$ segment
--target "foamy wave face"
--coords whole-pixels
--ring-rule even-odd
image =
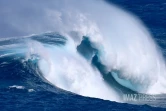
[[[129,81],[130,85],[125,86],[131,89],[143,93],[149,93],[153,94],[164,93],[166,92],[164,79],[165,80],[166,69],[164,60],[160,51],[153,40],[151,36],[147,30],[137,18],[126,12],[120,9],[115,6],[106,4],[101,1],[91,1],[85,5],[86,9],[82,8],[78,8],[76,12],[72,10],[68,10],[73,18],[70,23],[68,32],[72,32],[73,33],[67,36],[73,38],[77,45],[82,39],[83,35],[89,36],[90,40],[93,44],[93,47],[97,48],[100,52],[99,56],[100,60],[108,69],[108,71],[119,70],[120,72],[117,77],[113,76],[122,86],[124,82]],[[155,88],[159,88],[159,90],[155,90]],[[106,14],[102,12],[109,12]],[[91,6],[91,10],[87,10],[90,8]],[[71,25],[72,22],[75,25]],[[76,37],[73,37],[75,33]],[[63,19],[61,21],[63,24]],[[79,7],[79,2],[78,5]],[[69,18],[70,21],[70,17]]]
[[[38,62],[40,70],[42,71],[44,77],[53,84],[62,89],[73,92],[74,93],[85,96],[100,98],[108,100],[120,101],[119,97],[112,88],[108,87],[101,76],[101,75],[96,69],[92,67],[90,63],[80,56],[77,52],[73,52],[70,50],[68,50],[72,48],[66,48],[65,46],[61,47],[53,46],[41,46],[41,44],[35,41],[30,41],[34,43],[29,46],[30,50],[31,49],[29,53],[32,54],[36,54],[40,56],[39,62]],[[43,51],[38,51],[39,47]]]
[[[48,10],[49,14],[53,16],[51,19],[56,27],[57,31],[67,37],[68,43],[65,47],[61,48],[46,48],[42,46],[38,49],[45,49],[40,51],[37,49],[35,50],[42,58],[39,63],[40,68],[42,71],[45,78],[58,87],[82,95],[86,96],[97,97],[105,99],[116,100],[117,96],[111,96],[116,95],[102,80],[100,73],[95,69],[85,60],[80,56],[76,50],[76,48],[82,40],[82,36],[88,36],[91,42],[93,47],[99,50],[99,54],[98,55],[101,62],[106,66],[108,71],[113,71],[117,70],[121,73],[113,73],[113,76],[118,83],[135,91],[143,93],[158,94],[166,92],[165,84],[165,76],[166,72],[165,63],[161,53],[158,49],[150,34],[138,19],[127,12],[120,9],[113,5],[109,5],[101,1],[85,1],[87,2],[73,0],[74,1],[67,2],[66,0],[65,4],[67,3],[69,7],[63,7],[63,1],[62,4],[63,10]],[[159,90],[154,90],[157,88]],[[106,14],[103,12],[107,12]]]
[[[121,73],[118,74],[118,78],[114,76],[117,81],[121,84],[122,84],[126,81],[130,81],[132,85],[131,86],[127,85],[126,87],[128,87],[133,90],[144,93],[152,93],[150,94],[159,93],[164,93],[166,90],[162,84],[163,84],[163,80],[162,80],[165,76],[166,71],[165,64],[164,60],[159,49],[158,49],[151,36],[148,32],[143,26],[139,20],[127,13],[115,8],[116,9],[112,9],[117,13],[110,18],[112,19],[108,19],[108,24],[105,28],[109,27],[110,32],[103,30],[102,32],[103,36],[103,42],[97,43],[100,47],[98,48],[103,51],[101,51],[100,59],[102,63],[106,65],[109,71],[115,70],[119,70]],[[153,84],[155,87],[155,85],[161,88],[162,89],[156,90],[158,91],[152,90],[157,88],[152,88]]]

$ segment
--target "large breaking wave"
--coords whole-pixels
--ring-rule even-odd
[[[1,53],[0,58],[7,57],[17,54],[16,56],[24,56],[22,63],[26,62],[37,63],[37,68],[42,76],[52,84],[63,89],[80,95],[105,99],[108,100],[121,101],[121,94],[128,92],[133,92],[149,94],[157,94],[166,93],[166,81],[165,83],[166,75],[166,70],[165,61],[158,47],[151,36],[151,35],[143,25],[137,18],[113,5],[109,5],[101,1],[88,1],[88,4],[82,6],[85,2],[81,1],[79,3],[74,0],[69,3],[71,5],[73,1],[78,4],[74,7],[68,7],[65,9],[51,10],[50,17],[56,27],[56,32],[49,32],[42,34],[23,37],[9,38],[0,40],[1,44],[0,49]],[[66,0],[65,4],[69,4]]]

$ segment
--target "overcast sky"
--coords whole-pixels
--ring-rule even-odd
[[[0,0],[0,37],[9,37],[24,36],[28,35],[33,34],[43,33],[47,31],[56,31],[58,32],[60,28],[59,29],[60,25],[62,30],[62,24],[64,30],[67,26],[67,28],[77,22],[84,18],[83,17],[79,18],[75,17],[76,16],[79,9],[83,9],[84,11],[82,12],[90,11],[93,13],[97,13],[96,15],[102,11],[102,8],[92,5],[96,5],[96,1],[100,1],[101,2],[103,0],[80,0],[82,1],[74,0]],[[61,19],[63,19],[63,24],[61,23]],[[96,10],[95,8],[91,7],[96,7]],[[72,16],[69,15],[71,14]]]
[[[48,13],[50,9],[51,10],[59,9],[61,4],[60,4],[57,2],[61,0],[0,0],[0,37],[9,37],[26,35],[36,33],[40,33],[44,31],[48,31],[55,30],[54,27],[51,22],[52,22],[50,17],[54,15]]]
[[[43,33],[47,31],[56,31],[58,32],[60,28],[59,28],[60,26],[62,30],[62,24],[63,26],[63,29],[68,28],[67,25],[69,26],[73,23],[77,22],[78,17],[66,17],[64,13],[74,10],[73,13],[81,9],[85,10],[81,12],[92,12],[95,19],[99,18],[99,23],[101,20],[103,24],[104,21],[108,21],[106,16],[110,15],[107,13],[111,13],[110,16],[111,19],[112,12],[104,12],[107,10],[103,4],[103,8],[99,8],[101,7],[96,5],[96,1],[103,1],[101,0],[0,0],[0,37],[7,37],[24,36],[28,35],[33,34]],[[101,17],[100,14],[103,16],[103,12],[105,17]],[[63,19],[63,24],[61,22],[61,19]],[[100,3],[97,4],[101,5]]]

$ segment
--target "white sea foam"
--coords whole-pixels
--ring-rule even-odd
[[[36,90],[32,89],[28,89],[28,92],[34,92]]]
[[[30,48],[32,52],[28,52],[31,54],[34,52],[40,56],[41,58],[39,61],[39,67],[42,72],[44,77],[53,84],[60,88],[85,96],[100,98],[109,100],[120,101],[118,95],[109,87],[107,85],[102,78],[100,73],[95,69],[92,67],[90,63],[85,60],[76,52],[70,50],[73,48],[66,47],[67,45],[63,47],[50,46],[44,47],[33,41],[35,44],[32,45],[31,43]],[[38,48],[40,48],[40,51],[38,51]]]
[[[25,87],[24,86],[12,85],[14,86],[9,86],[9,88],[13,88],[20,89],[25,89]]]
[[[158,94],[166,92],[166,83],[164,82],[166,78],[166,70],[165,61],[159,49],[153,39],[151,35],[140,20],[136,17],[129,13],[113,5],[109,5],[101,1],[90,1],[86,2],[82,1],[78,3],[77,1],[73,0],[73,3],[77,4],[77,6],[72,6],[74,5],[69,3],[69,9],[66,9],[70,16],[61,10],[58,12],[62,14],[59,15],[61,21],[59,22],[60,24],[59,30],[74,40],[76,45],[80,44],[81,40],[82,40],[82,36],[89,36],[91,42],[93,43],[93,47],[97,48],[100,52],[99,57],[101,62],[107,67],[108,71],[118,70],[121,72],[117,74],[117,76],[113,75],[116,80],[121,84],[124,85],[124,82],[128,82],[131,83],[125,86],[138,92],[145,93]],[[62,16],[66,16],[65,21]],[[66,23],[66,19],[70,21]],[[65,30],[63,30],[63,26],[65,26]],[[154,90],[157,88],[158,90]]]
[[[71,0],[70,2],[66,1],[59,1],[62,9],[52,10],[47,10],[46,13],[51,16],[52,25],[56,25],[56,31],[62,34],[68,38],[68,44],[64,47],[57,48],[55,47],[44,47],[42,44],[36,43],[30,45],[30,54],[33,53],[40,55],[41,59],[39,62],[39,66],[45,78],[58,87],[81,95],[100,98],[113,100],[117,100],[118,96],[112,89],[105,84],[99,72],[95,69],[85,60],[78,54],[76,50],[76,46],[79,45],[82,40],[82,36],[88,36],[94,47],[99,50],[99,58],[102,63],[106,66],[108,71],[118,70],[120,73],[113,74],[113,77],[122,85],[136,91],[143,93],[158,94],[162,93],[166,93],[166,81],[165,83],[166,75],[166,69],[165,62],[161,53],[153,39],[151,35],[144,26],[140,20],[134,16],[127,12],[113,5],[109,5],[101,1],[90,0],[86,1]]]

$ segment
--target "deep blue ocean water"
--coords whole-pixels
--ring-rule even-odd
[[[42,77],[38,68],[37,64],[37,60],[32,60],[24,61],[24,56],[20,54],[12,54],[8,56],[3,56],[3,55],[12,53],[13,51],[17,52],[17,48],[11,48],[5,49],[0,49],[0,107],[0,111],[60,111],[71,111],[75,110],[82,111],[138,111],[165,111],[166,109],[159,107],[165,107],[165,100],[160,103],[155,103],[157,107],[153,107],[148,105],[133,105],[125,103],[119,103],[111,101],[94,98],[80,96],[75,94],[58,88],[50,83]],[[131,0],[106,0],[109,2],[114,3],[127,10],[128,10],[138,16],[148,28],[149,30],[160,47],[160,48],[166,58],[166,0],[141,0],[137,1]],[[43,35],[51,38],[47,40],[41,37],[32,36],[32,39],[49,44],[56,44],[58,45],[65,44],[65,39],[60,35],[56,35],[52,34],[47,34]],[[0,47],[7,44],[18,43],[24,43],[24,40],[20,39],[12,39],[10,40],[0,41]],[[53,39],[54,37],[58,38],[58,37],[62,39],[62,41],[57,41]],[[84,52],[79,51],[83,54]],[[88,50],[93,50],[92,48]]]

